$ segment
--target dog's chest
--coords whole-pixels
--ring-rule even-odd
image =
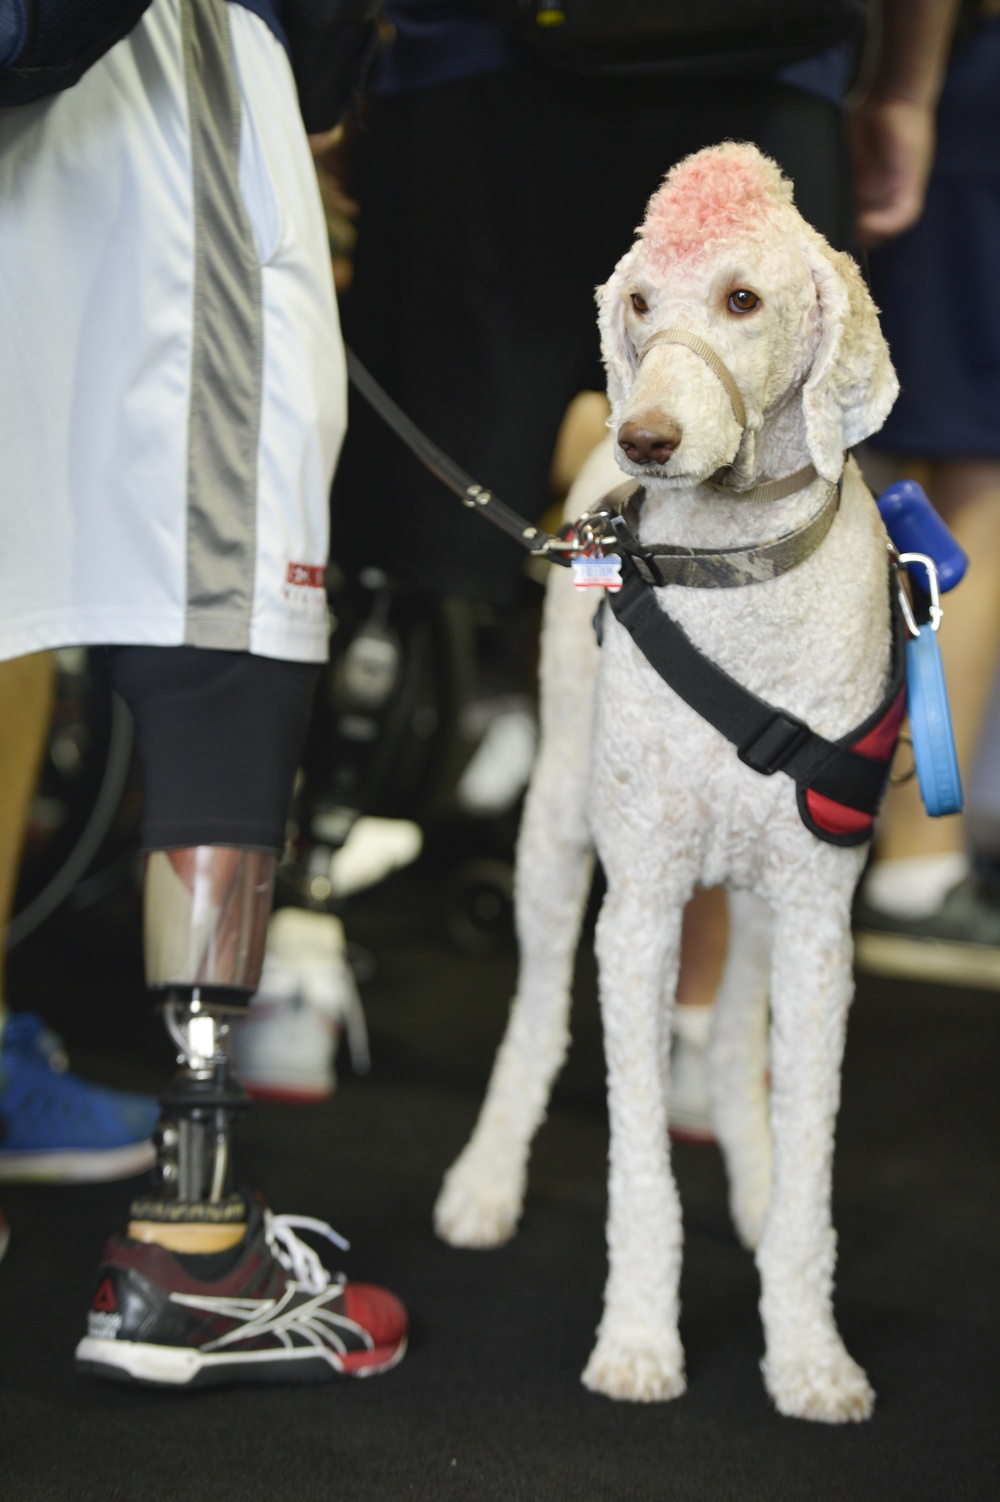
[[[793,783],[783,776],[764,777],[739,761],[734,747],[661,679],[617,622],[611,621],[606,633],[597,687],[592,799],[599,833],[619,825],[671,834],[686,846],[695,841],[705,854],[715,848],[719,863],[730,869],[730,852],[747,843],[749,856],[778,824],[799,824]]]
[[[889,599],[884,540],[867,523],[865,513],[849,502],[825,548],[783,577],[744,589],[664,589],[659,598],[697,647],[739,682],[767,702],[804,720],[818,732],[834,740],[859,725],[881,701],[889,666]],[[670,829],[687,844],[697,843],[707,863],[732,873],[734,861],[749,871],[779,831],[802,831],[793,781],[782,773],[765,776],[739,761],[735,748],[665,683],[620,624],[608,614],[595,705],[594,801],[603,822]]]

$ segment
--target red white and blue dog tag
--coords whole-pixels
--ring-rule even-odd
[[[622,587],[621,567],[623,562],[618,554],[603,554],[599,549],[592,552],[579,554],[571,560],[574,587],[578,589],[589,588],[598,588],[617,593]]]

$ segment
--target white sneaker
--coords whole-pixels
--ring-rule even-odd
[[[708,1060],[708,1048],[714,1009],[712,1005],[685,1005],[674,1008],[668,1104],[669,1128],[672,1137],[681,1140],[713,1142],[715,1138],[711,1120]]]
[[[233,1068],[250,1095],[259,1098],[307,1103],[328,1099],[336,1087],[335,1056],[341,1033],[346,1032],[353,1070],[364,1074],[370,1066],[367,1031],[360,999],[347,959],[344,933],[341,921],[332,915],[287,908],[272,915],[260,988],[251,1001],[247,1015],[233,1026]]]
[[[502,814],[512,808],[527,786],[537,750],[538,732],[535,716],[526,702],[519,699],[492,705],[472,705],[465,719],[465,730],[472,731],[476,728],[484,710],[492,710],[481,731],[481,738],[457,785],[456,800],[460,809],[467,814],[483,817]]]
[[[363,816],[353,824],[342,847],[334,852],[328,863],[327,875],[333,897],[344,897],[377,885],[394,871],[413,863],[421,853],[424,837],[419,826],[411,821]]]

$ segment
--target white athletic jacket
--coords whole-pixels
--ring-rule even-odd
[[[328,547],[328,493],[345,423],[345,373],[322,210],[287,55],[259,16],[219,0],[155,0],[138,26],[71,89],[37,104],[0,111],[0,659],[64,644],[192,644],[297,660],[322,660],[327,638],[323,571]]]

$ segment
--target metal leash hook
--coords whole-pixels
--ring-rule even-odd
[[[930,600],[929,615],[931,628],[936,633],[939,628],[943,613],[940,603],[940,590],[938,570],[934,560],[926,554],[913,552],[900,554],[890,540],[887,544],[891,563],[896,576],[898,597],[907,628],[913,638],[919,637],[920,627],[916,620],[909,595],[903,584],[900,569],[914,563],[921,565],[925,570],[927,578],[927,590]]]
[[[546,536],[540,546],[532,551],[542,556],[560,555],[552,560],[563,562],[565,557],[571,558],[597,549],[602,550],[617,547],[617,539],[605,526],[613,513],[605,510],[591,513],[586,513],[573,522],[565,524],[558,534]],[[600,523],[600,533],[595,529]]]
[[[943,612],[940,605],[940,597],[939,576],[936,564],[930,556],[922,553],[910,552],[897,555],[899,563],[907,566],[912,563],[919,563],[926,571],[930,601],[929,614],[931,627],[934,632],[938,631]]]
[[[548,560],[571,568],[574,587],[578,589],[595,588],[616,592],[622,588],[622,561],[617,538],[606,530],[606,523],[613,514],[603,509],[597,512],[586,513],[574,522],[563,526],[555,536],[546,536],[539,547],[532,551]]]

